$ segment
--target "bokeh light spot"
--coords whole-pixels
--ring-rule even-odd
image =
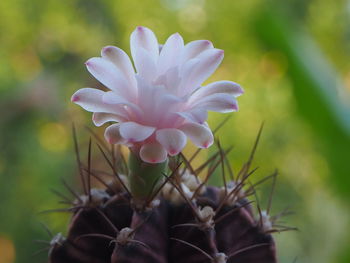
[[[178,18],[181,26],[184,30],[190,33],[194,33],[198,32],[204,28],[207,22],[207,16],[205,11],[203,7],[200,5],[191,4],[179,12]]]
[[[39,133],[39,140],[42,147],[47,150],[53,152],[59,152],[63,151],[67,148],[68,142],[68,134],[64,126],[58,123],[47,123],[40,128]]]
[[[12,57],[12,65],[17,76],[20,80],[25,81],[29,81],[35,78],[40,72],[42,68],[41,62],[40,61],[35,51],[31,48],[26,48],[28,49],[25,49],[21,52],[19,52]]]
[[[15,261],[15,249],[14,245],[12,241],[4,237],[0,236],[0,263],[11,263]]]

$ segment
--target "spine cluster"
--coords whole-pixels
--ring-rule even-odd
[[[83,180],[84,192],[81,196],[67,185],[69,191],[74,197],[73,201],[65,195],[57,193],[71,206],[65,210],[73,213],[66,238],[61,234],[55,235],[49,243],[49,263],[202,263],[272,263],[277,262],[274,242],[271,233],[293,229],[278,225],[278,219],[289,212],[285,211],[275,216],[270,216],[270,204],[266,211],[262,211],[256,201],[249,201],[255,194],[256,186],[271,179],[275,185],[276,173],[254,184],[248,182],[254,171],[250,168],[256,145],[250,158],[238,174],[234,177],[227,166],[226,153],[220,146],[217,152],[198,168],[194,169],[191,165],[192,158],[188,159],[182,155],[178,158],[173,158],[169,163],[169,171],[150,193],[143,203],[135,202],[129,187],[128,177],[121,174],[127,170],[125,164],[116,166],[114,162],[118,160],[114,151],[109,155],[101,146],[100,149],[112,168],[114,179],[108,181],[91,168],[91,144],[90,142],[88,164],[84,165],[80,160],[78,151],[78,161]],[[219,168],[223,176],[224,186],[220,188],[207,185],[208,178]],[[103,185],[103,189],[91,188],[91,178]],[[199,176],[205,169],[207,173],[201,180]],[[226,179],[225,170],[230,174]]]

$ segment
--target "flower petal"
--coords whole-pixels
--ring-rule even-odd
[[[185,134],[181,131],[177,129],[171,128],[167,128],[169,129],[162,129],[157,131],[156,134],[156,139],[167,151],[171,156],[177,155],[185,147],[187,139]]]
[[[106,140],[111,144],[122,144],[126,142],[126,141],[122,136],[121,138],[120,131],[120,125],[119,123],[117,124],[113,124],[106,128],[104,135]]]
[[[183,102],[182,98],[178,98],[180,97],[167,93],[159,91],[157,95],[158,95],[158,100],[155,101],[154,110],[155,110],[155,114],[161,115],[165,113],[165,112],[172,111],[178,104]]]
[[[151,56],[149,52],[142,48],[139,49],[135,51],[136,56],[134,59],[135,66],[138,74],[140,76],[144,79],[148,81],[150,83],[156,79],[157,75],[157,70],[156,63],[152,57]]]
[[[184,46],[184,42],[183,39],[180,34],[176,33],[175,33],[168,38],[166,42],[162,48],[158,61],[158,75],[161,75],[171,68],[177,66],[180,60],[180,55],[182,52]]]
[[[178,128],[181,130],[188,136],[195,145],[201,148],[207,148],[212,145],[213,141],[213,135],[210,129],[204,125],[202,125],[195,123],[187,123]]]
[[[157,142],[151,142],[153,143],[148,143],[143,145],[140,150],[140,157],[144,162],[151,163],[160,163],[164,162],[167,158],[167,152],[161,144]]]
[[[117,47],[113,46],[107,46],[103,48],[101,52],[101,56],[105,59],[111,62],[124,74],[125,78],[129,81],[130,85],[130,88],[132,88],[134,93],[135,91],[136,93],[136,85],[135,72],[131,62],[128,55],[121,49]]]
[[[135,142],[139,142],[144,140],[151,136],[155,130],[155,128],[153,127],[146,126],[133,122],[125,122],[120,124],[120,132],[121,136],[131,143]]]
[[[182,87],[179,86],[181,79],[179,75],[179,69],[178,67],[174,67],[170,69],[165,73],[165,86],[167,90],[174,94],[177,94],[177,89]]]
[[[109,104],[128,104],[129,102],[124,98],[118,95],[116,92],[112,91],[106,91],[108,92],[104,92],[102,99],[104,103]]]
[[[191,97],[190,96],[189,103],[190,103],[201,98],[203,98],[213,94],[219,93],[223,93],[232,95],[232,96],[236,97],[240,96],[244,92],[240,85],[234,82],[230,81],[217,81],[200,88],[196,91],[195,91]]]
[[[179,96],[189,96],[192,92],[188,91],[186,87],[191,85],[191,76],[193,72],[196,68],[200,62],[200,60],[196,58],[194,58],[187,61],[183,64],[181,65],[179,70],[180,82],[178,85],[176,91],[173,87],[174,92]]]
[[[193,41],[186,44],[183,51],[182,60],[184,62],[197,56],[205,50],[213,48],[213,46],[211,42],[207,40],[195,40],[197,41]]]
[[[207,110],[200,108],[195,108],[190,110],[181,112],[177,112],[177,114],[189,121],[191,122],[195,122],[201,124],[202,124],[206,121],[208,117],[208,113]]]
[[[183,88],[185,89],[187,94],[191,93],[191,92],[199,87],[217,68],[221,62],[224,56],[223,50],[215,49],[214,48],[205,51],[195,58],[199,60],[199,62],[195,64],[191,72],[185,76],[184,76],[182,84]]]
[[[109,92],[104,92],[102,99],[103,102],[107,104],[116,105],[118,105],[122,107],[125,106],[132,111],[132,115],[138,117],[138,118],[142,118],[143,117],[143,113],[139,106],[136,104],[130,102],[122,97],[117,95],[114,91],[107,91]]]
[[[148,52],[154,62],[156,62],[159,56],[159,47],[157,39],[154,33],[149,29],[145,27],[138,26],[133,32],[130,37],[130,44],[131,52],[134,62],[139,61],[138,55],[137,51],[141,49],[142,49]],[[138,67],[135,64],[136,68]]]
[[[105,93],[104,91],[96,89],[90,88],[84,88],[77,91],[72,95],[71,100],[73,102],[77,104],[86,110],[92,112],[97,112],[114,113],[120,115],[126,114],[125,113],[125,109],[122,109],[124,108],[113,105],[107,104],[103,102],[103,97]]]
[[[117,67],[111,62],[107,60],[102,58],[95,57],[90,59],[85,63],[89,72],[100,82],[105,86],[110,89],[118,93],[119,95],[130,99],[130,86],[125,79],[123,75]]]
[[[221,93],[217,93],[203,98],[197,101],[193,104],[191,106],[195,108],[196,107],[203,108],[207,110],[225,113],[239,110],[238,109],[238,105],[237,101],[235,97],[231,95]]]
[[[142,107],[142,111],[148,119],[148,120],[153,119],[155,114],[154,109],[157,101],[159,101],[158,96],[157,96],[160,92],[164,93],[163,89],[158,89],[158,87],[156,87],[148,83],[145,79],[138,75],[136,77],[138,84],[138,91],[139,97],[142,102],[139,107]]]
[[[126,121],[127,117],[128,116],[125,116],[114,114],[109,113],[95,112],[92,117],[93,122],[97,127],[101,126],[106,123],[111,121],[116,122],[121,122]]]

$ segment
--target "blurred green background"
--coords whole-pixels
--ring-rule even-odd
[[[63,190],[59,178],[64,178],[73,184],[78,182],[72,143],[71,123],[76,122],[82,150],[86,150],[89,133],[84,129],[84,125],[91,126],[91,115],[69,101],[74,91],[85,86],[95,87],[97,83],[88,73],[83,63],[90,57],[99,56],[101,47],[112,44],[129,51],[129,34],[139,25],[150,27],[162,42],[172,33],[179,32],[187,42],[198,39],[210,39],[216,47],[226,50],[223,64],[210,80],[230,79],[242,84],[246,92],[239,100],[240,109],[218,133],[222,145],[235,147],[229,157],[236,171],[247,158],[261,122],[266,122],[254,165],[259,167],[257,178],[267,175],[278,168],[280,175],[274,197],[274,213],[290,205],[296,214],[285,219],[287,225],[299,227],[300,231],[276,234],[278,254],[281,263],[328,263],[350,263],[350,97],[350,2],[345,0],[286,0],[282,1],[246,0],[237,1],[229,0],[99,0],[1,0],[0,5],[0,226],[0,263],[46,262],[46,253],[31,257],[41,247],[32,240],[48,238],[40,222],[44,222],[55,232],[65,232],[69,216],[62,214],[38,214],[43,210],[59,207],[56,196],[49,189]],[[209,124],[214,127],[227,115],[211,114]],[[269,190],[268,184],[259,193],[266,196]],[[92,128],[97,132],[103,132],[103,128]]]

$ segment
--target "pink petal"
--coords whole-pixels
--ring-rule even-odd
[[[156,134],[156,139],[167,151],[171,156],[177,155],[185,147],[187,139],[185,134],[181,131],[177,129],[170,128],[168,129],[162,129],[157,131]]]
[[[152,83],[155,85],[160,86],[164,86],[169,92],[173,94],[177,94],[177,90],[180,88],[181,89],[179,86],[181,80],[179,74],[179,67],[173,67],[169,69],[162,75],[158,76],[157,80]]]
[[[140,150],[140,157],[144,162],[151,163],[160,163],[164,162],[167,158],[167,152],[162,145],[157,142],[152,142],[154,143],[148,143],[143,145]]]
[[[135,66],[138,74],[140,76],[144,79],[148,81],[150,83],[156,79],[157,75],[157,69],[155,60],[151,57],[149,52],[142,48],[138,48],[140,49],[135,50],[136,57],[134,59]]]
[[[163,89],[159,89],[150,84],[145,79],[138,75],[136,77],[138,84],[138,92],[140,100],[142,100],[141,106],[143,111],[148,119],[153,118],[155,105],[158,100],[157,94]]]
[[[136,76],[138,81],[139,95],[141,102],[140,106],[144,115],[143,121],[145,119],[150,126],[159,127],[161,126],[160,122],[161,123],[168,121],[167,114],[175,108],[178,104],[182,102],[181,98],[168,93],[163,86],[156,86],[148,84],[148,82],[143,80],[141,76]],[[162,126],[163,127],[168,127],[167,126]]]
[[[125,116],[115,114],[98,112],[95,112],[92,117],[93,122],[97,127],[101,126],[106,123],[109,122],[113,121],[114,122],[121,122],[126,121],[127,117],[127,116],[123,115]]]
[[[111,144],[122,144],[126,142],[126,141],[122,136],[121,138],[120,131],[120,124],[113,124],[106,128],[105,133],[104,135],[106,140]]]
[[[117,95],[114,91],[108,91],[103,94],[102,101],[107,104],[123,106],[125,106],[129,109],[130,109],[134,116],[141,118],[143,117],[143,113],[141,109],[138,105],[135,104],[130,102],[122,97]]]
[[[155,130],[155,128],[153,127],[146,126],[133,122],[126,122],[120,124],[120,132],[121,136],[131,143],[135,142],[139,142],[144,140],[151,136]]]
[[[183,100],[177,96],[167,93],[163,92],[165,93],[158,92],[157,96],[158,100],[155,101],[154,110],[155,108],[155,113],[161,115],[165,113],[166,112],[173,110],[179,103],[183,102]]]
[[[192,73],[193,69],[195,69],[197,65],[198,63],[199,65],[200,60],[196,58],[194,58],[187,61],[182,65],[181,64],[180,70],[180,74],[182,78],[186,80],[188,79],[190,74]]]
[[[163,74],[169,69],[175,67],[179,63],[180,59],[180,55],[184,46],[184,42],[180,34],[176,33],[175,33],[168,38],[161,51],[158,62],[158,75],[162,75]]]
[[[210,95],[218,93],[222,93],[229,94],[235,97],[241,96],[240,95],[244,92],[240,85],[234,82],[230,81],[217,81],[200,88],[196,91],[193,94],[190,98],[189,103],[193,102],[198,99],[206,97]]]
[[[187,111],[179,112],[176,113],[190,122],[195,122],[201,124],[202,124],[207,120],[208,116],[207,110],[199,108],[194,108],[196,109],[191,109]]]
[[[139,61],[141,60],[138,57],[138,50],[142,49],[148,52],[153,61],[156,62],[158,58],[159,54],[159,47],[157,39],[154,33],[149,29],[145,27],[140,27],[140,26],[135,29],[131,35],[130,40],[131,53],[134,60],[134,62]]]
[[[189,86],[190,88],[191,84],[191,78],[192,74],[197,67],[200,62],[200,60],[196,58],[194,58],[187,61],[182,65],[181,64],[179,75],[181,79],[181,81],[179,85],[178,86],[177,94],[180,96],[187,96],[192,93],[190,92],[192,91],[188,91],[187,87]]]
[[[133,92],[136,92],[136,85],[135,72],[131,62],[127,54],[121,49],[117,47],[111,46],[107,46],[102,49],[101,54],[102,57],[111,62],[118,68],[129,82],[130,86],[133,90]]]
[[[106,91],[108,92],[104,92],[102,99],[104,103],[111,104],[128,104],[129,102],[124,98],[118,95],[116,92],[112,91]]]
[[[182,88],[179,86],[181,79],[179,75],[179,69],[178,67],[174,67],[170,69],[165,73],[165,79],[166,79],[165,83],[166,88],[171,92],[175,92],[172,94],[177,94],[175,89]]]
[[[71,98],[71,101],[77,104],[86,110],[92,112],[99,112],[114,113],[120,115],[121,115],[125,114],[125,110],[122,108],[117,106],[104,103],[102,99],[105,93],[105,92],[97,89],[89,88],[84,88],[75,92]]]
[[[182,57],[182,61],[184,62],[197,56],[205,50],[213,48],[213,46],[211,42],[207,40],[197,40],[188,43],[185,45]]]
[[[116,92],[120,95],[126,98],[131,98],[130,91],[130,84],[128,84],[125,78],[119,69],[111,62],[105,59],[96,57],[90,59],[85,63],[89,72],[99,81],[105,86],[110,89]]]
[[[223,50],[215,49],[210,49],[203,52],[195,58],[199,60],[194,67],[190,73],[190,74],[186,75],[183,80],[182,85],[188,94],[199,87],[217,68],[221,62],[224,56]]]
[[[204,125],[202,125],[195,123],[187,123],[178,128],[181,130],[188,136],[195,145],[201,148],[207,148],[212,145],[213,141],[213,135],[210,129]]]
[[[221,93],[217,93],[206,97],[194,102],[191,106],[194,108],[196,107],[203,108],[207,110],[219,112],[224,113],[230,112],[239,110],[238,109],[238,104],[236,99],[234,96]]]

